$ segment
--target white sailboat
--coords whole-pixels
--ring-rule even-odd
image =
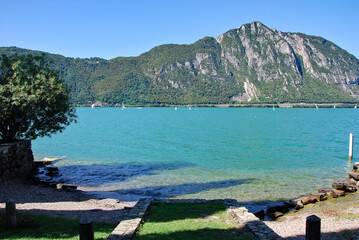
[[[316,109],[318,109],[318,105],[316,103],[315,105]]]
[[[91,107],[94,108],[95,108],[95,104],[92,104]]]
[[[356,104],[354,108],[357,109],[357,105]]]
[[[122,103],[122,110],[126,110],[126,108],[123,102]]]
[[[177,107],[175,107],[176,112],[177,111]]]
[[[273,106],[273,111],[275,111],[275,106]]]

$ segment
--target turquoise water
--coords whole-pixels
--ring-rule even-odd
[[[106,197],[116,197],[122,200],[135,200],[142,197],[200,198],[214,199],[219,198],[234,198],[240,201],[256,201],[285,199],[316,191],[320,187],[329,187],[332,181],[345,178],[350,166],[348,159],[348,150],[349,132],[359,135],[359,111],[355,109],[286,109],[228,108],[180,108],[176,111],[172,108],[129,108],[124,111],[119,108],[78,108],[78,123],[68,127],[63,133],[33,141],[33,149],[36,160],[46,157],[65,157],[56,163],[65,182],[77,184],[84,189]],[[358,144],[354,144],[354,154],[359,152]]]

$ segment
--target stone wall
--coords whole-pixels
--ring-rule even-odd
[[[25,178],[29,176],[33,172],[34,166],[34,162],[33,164],[34,159],[31,147],[31,140],[21,140],[23,141],[18,141],[11,143],[6,143],[0,144],[0,181],[16,178]]]

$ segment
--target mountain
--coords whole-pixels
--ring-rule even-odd
[[[206,37],[192,44],[186,45],[169,44],[158,46],[137,57],[120,57],[109,60],[99,58],[81,59],[67,58],[60,55],[45,53],[46,57],[53,61],[56,68],[64,73],[65,81],[72,86],[71,97],[76,104],[84,104],[98,100],[112,104],[123,102],[129,105],[134,104],[140,105],[183,104],[263,103],[305,102],[309,103],[344,102],[359,102],[359,60],[333,43],[321,37],[306,35],[302,33],[286,33],[272,29],[259,22],[253,22],[231,30],[215,38],[211,37]],[[26,53],[41,54],[41,52],[11,47],[1,47],[0,54]]]

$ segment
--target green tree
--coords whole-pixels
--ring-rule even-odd
[[[75,109],[70,104],[69,93],[70,91],[63,81],[59,72],[53,69],[43,56],[21,55],[16,54],[8,56],[4,55],[0,56],[0,141],[5,142],[10,142],[17,139],[36,139],[37,137],[48,136],[56,132],[60,132],[73,121],[76,121]]]

